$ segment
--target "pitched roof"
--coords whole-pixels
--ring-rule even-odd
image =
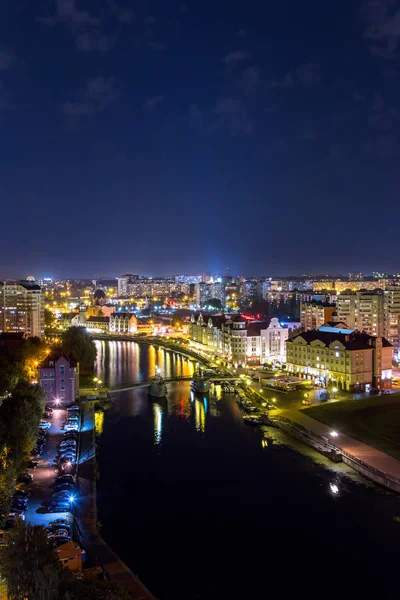
[[[254,321],[256,322],[249,322],[247,328],[247,337],[253,337],[260,336],[261,329],[262,330],[264,330],[268,328],[269,324],[268,322]]]
[[[52,362],[54,363],[62,357],[63,357],[69,362],[69,366],[72,368],[77,366],[77,365],[76,361],[75,361],[69,357],[60,349],[55,349],[40,363],[39,368],[41,369],[50,367],[49,363]]]
[[[93,323],[97,322],[108,323],[110,318],[107,316],[90,316],[87,320],[86,322],[89,323]]]
[[[345,348],[349,350],[362,350],[369,349],[375,345],[375,341],[377,338],[366,333],[355,331],[349,334],[345,333],[329,331],[321,331],[317,329],[312,330],[297,334],[288,340],[287,343],[293,343],[296,338],[301,337],[309,344],[312,342],[317,340],[322,342],[327,348],[332,343],[336,341],[342,343]],[[390,347],[392,346],[386,339],[382,337],[382,347]]]

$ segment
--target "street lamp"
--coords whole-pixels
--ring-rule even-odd
[[[277,401],[275,397],[274,397],[271,399],[273,403],[276,403]]]
[[[337,431],[333,430],[330,433],[330,435],[334,438],[338,437],[338,435],[339,435]]]

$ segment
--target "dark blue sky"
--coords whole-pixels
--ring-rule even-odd
[[[379,269],[400,270],[398,251],[400,200],[400,83],[400,2],[387,0],[322,2],[318,0],[237,1],[27,0],[4,0],[0,9],[0,134],[1,138],[0,197],[1,211],[0,276],[88,276],[134,272],[156,274],[223,270],[252,274],[278,274]]]

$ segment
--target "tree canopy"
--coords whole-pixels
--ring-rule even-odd
[[[221,300],[217,298],[212,298],[206,302],[207,307],[209,307],[222,311],[223,309],[223,305]]]
[[[84,328],[78,327],[71,327],[64,332],[62,336],[62,349],[65,354],[80,363],[81,371],[87,371],[93,368],[96,357],[96,348],[94,342]]]

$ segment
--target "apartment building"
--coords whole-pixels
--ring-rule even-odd
[[[393,349],[391,345],[385,338],[347,329],[345,323],[331,323],[325,325],[321,328],[301,333],[286,341],[286,361],[288,372],[326,385],[330,383],[341,389],[349,391],[367,390],[371,387],[390,388],[392,380],[392,359]]]
[[[399,361],[400,349],[400,286],[396,287],[393,286],[384,292],[384,335],[386,338],[393,346],[394,357]]]
[[[308,302],[301,301],[300,308],[300,320],[301,326],[305,331],[314,329],[319,327],[331,320],[336,310],[336,306],[330,303],[314,301]]]
[[[384,295],[381,289],[373,292],[362,291],[351,293],[338,294],[336,301],[336,310],[338,321],[344,321],[350,329],[356,329],[374,336],[383,336],[384,332]]]
[[[41,286],[36,284],[34,280],[27,280],[18,282],[10,281],[0,282],[0,332],[24,332],[27,337],[44,337],[44,297]]]

